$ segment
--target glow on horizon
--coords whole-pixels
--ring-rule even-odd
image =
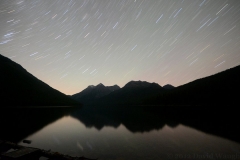
[[[205,0],[164,0],[160,1],[150,0],[146,1],[142,0],[114,1],[110,0],[98,1],[87,0],[83,1],[73,0],[59,0],[43,1],[33,0],[29,2],[25,0],[17,0],[13,1],[1,0],[0,5],[0,54],[10,58],[21,65],[36,77],[63,93],[70,95],[81,91],[90,85],[95,85],[102,83],[107,86],[118,84],[121,88],[130,80],[137,80],[155,82],[162,86],[168,83],[176,86],[229,69],[240,64],[240,27],[240,22],[238,18],[240,14],[240,1],[236,0],[221,1]]]

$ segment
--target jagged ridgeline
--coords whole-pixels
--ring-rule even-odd
[[[169,84],[164,86],[163,87],[156,83],[151,83],[143,81],[131,81],[121,88],[117,85],[111,86],[105,86],[101,83],[96,86],[91,85],[82,91],[71,96],[71,98],[52,88],[29,73],[22,67],[20,65],[5,57],[0,54],[0,74],[1,72],[0,85],[1,89],[0,92],[1,106],[11,105],[16,106],[31,106],[72,105],[76,105],[80,102],[84,104],[105,105],[184,105],[223,105],[233,105],[238,103],[238,92],[240,88],[240,66],[235,67],[208,77],[202,78],[186,84],[176,87]]]
[[[240,66],[238,66],[227,70],[204,78],[199,79],[181,86],[175,87],[169,84],[162,87],[156,83],[151,83],[144,81],[132,81],[128,82],[125,86],[121,88],[117,86],[105,87],[104,85],[100,84],[96,86],[90,86],[84,90],[72,96],[75,99],[87,105],[176,105],[174,106],[181,105],[233,105],[238,104],[238,92],[240,89]],[[112,87],[115,89],[110,89]]]
[[[80,92],[73,95],[72,94],[72,98],[82,103],[87,104],[88,104],[98,99],[100,99],[100,98],[109,94],[112,92],[117,90],[121,88],[117,85],[111,86],[105,86],[101,83],[96,86],[92,85],[88,86],[87,88]]]
[[[117,104],[118,105],[131,104],[135,105],[142,104],[144,99],[145,99],[150,96],[157,95],[155,94],[161,93],[167,90],[173,89],[175,87],[168,85],[171,86],[167,89],[166,90],[164,85],[162,88],[159,84],[155,83],[151,83],[144,81],[129,81],[124,87],[120,88],[120,87],[116,85],[112,86],[105,86],[101,83],[96,86],[91,85],[82,91],[76,94],[72,95],[74,99],[87,105],[109,105],[113,104],[113,105]]]
[[[45,83],[38,79],[28,72],[20,65],[5,57],[0,54],[0,72],[1,76],[0,81],[0,93],[1,107],[8,106],[56,106],[65,105],[63,106],[70,105],[79,105],[79,103],[62,93],[54,89]]]

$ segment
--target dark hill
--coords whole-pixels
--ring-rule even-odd
[[[230,105],[234,105],[239,103],[239,99],[240,83],[240,66],[235,67],[211,76],[196,80],[187,84],[177,87],[174,89],[170,90],[163,94],[158,94],[152,97],[145,101],[145,104],[176,105],[225,105],[229,106]]]
[[[72,105],[79,105],[79,103],[73,100],[64,94],[52,88],[48,85],[35,77],[28,72],[20,65],[5,57],[0,54],[0,72],[1,76],[0,81],[0,99],[1,107],[8,106],[41,106]]]

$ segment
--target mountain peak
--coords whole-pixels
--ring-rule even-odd
[[[116,90],[120,89],[120,87],[116,85],[112,86],[105,86],[101,83],[99,83],[99,84],[95,86],[91,85],[87,87],[87,88],[80,92],[73,95],[72,94],[72,98],[76,100],[84,103],[88,103],[100,98]]]
[[[100,83],[96,86],[104,86],[105,87],[102,83]]]
[[[92,85],[90,85],[86,88],[94,88],[96,86]]]
[[[139,81],[141,80],[137,81],[131,81],[127,83],[124,87],[124,88],[129,87],[150,87],[148,86],[155,84],[153,85],[157,84],[158,85],[157,83],[151,83],[144,81]]]
[[[163,86],[164,89],[168,89],[168,90],[176,88],[170,84],[167,84]]]

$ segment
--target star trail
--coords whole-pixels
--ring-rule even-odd
[[[102,83],[107,86],[117,84],[121,87],[131,80],[140,80],[159,83],[161,85],[170,84],[178,86],[200,78],[208,76],[233,67],[240,64],[240,0],[235,0],[0,0],[0,54],[5,56],[20,64],[32,74],[56,89],[66,94],[73,94],[81,91],[89,85],[95,85]]]

